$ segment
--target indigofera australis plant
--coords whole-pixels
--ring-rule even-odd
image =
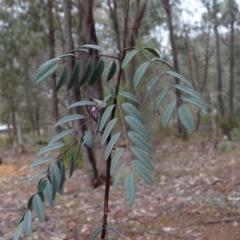
[[[135,173],[149,184],[153,183],[150,171],[154,170],[153,166],[150,159],[147,154],[153,152],[152,148],[148,141],[150,137],[145,125],[143,117],[141,113],[131,102],[139,103],[138,97],[129,92],[121,91],[121,82],[124,69],[137,54],[142,54],[146,60],[136,69],[133,81],[135,89],[140,85],[147,68],[153,68],[156,74],[149,82],[146,91],[146,97],[150,102],[150,92],[158,81],[163,80],[166,84],[164,89],[160,89],[159,94],[156,100],[156,110],[158,113],[162,102],[167,94],[171,94],[172,100],[165,109],[162,118],[163,126],[167,126],[178,101],[182,103],[177,110],[179,119],[188,130],[194,130],[194,118],[189,108],[185,103],[192,104],[207,111],[206,105],[202,102],[201,98],[187,79],[175,71],[173,67],[162,59],[157,51],[149,46],[142,49],[126,46],[126,37],[129,7],[129,1],[127,1],[123,34],[123,50],[121,54],[118,49],[113,47],[113,55],[103,55],[101,47],[96,45],[90,44],[84,45],[60,56],[49,60],[39,67],[33,81],[36,84],[41,83],[54,74],[60,65],[64,65],[55,89],[56,92],[67,83],[67,90],[70,90],[75,84],[80,87],[84,84],[94,85],[101,78],[105,68],[104,58],[108,58],[112,59],[111,65],[106,80],[109,84],[110,88],[109,93],[104,99],[96,99],[79,101],[70,105],[69,108],[82,107],[90,109],[86,115],[80,114],[75,114],[67,116],[59,120],[55,126],[63,125],[70,122],[81,121],[81,126],[88,130],[83,133],[82,129],[67,129],[58,134],[51,140],[47,146],[43,148],[38,152],[37,156],[41,156],[54,150],[65,149],[55,157],[54,155],[43,157],[31,164],[30,168],[38,166],[44,163],[51,162],[50,166],[46,170],[39,172],[30,178],[28,182],[40,177],[36,194],[32,195],[28,201],[27,208],[17,228],[14,236],[14,240],[18,239],[23,228],[27,236],[31,233],[32,225],[32,212],[34,210],[40,222],[45,221],[44,202],[45,200],[52,208],[55,204],[56,193],[63,194],[64,183],[67,179],[65,165],[63,159],[64,154],[70,154],[70,163],[69,178],[73,173],[76,160],[82,148],[94,148],[94,139],[98,133],[101,135],[101,145],[106,145],[106,149],[103,157],[106,161],[106,172],[105,191],[103,199],[103,217],[101,227],[96,228],[89,238],[96,239],[98,235],[102,235],[100,239],[107,239],[107,231],[113,231],[116,235],[122,239],[121,235],[116,228],[108,225],[110,179],[114,174],[113,188],[116,189],[118,183],[124,172],[125,180],[124,186],[126,198],[130,206],[135,204]],[[85,57],[89,59],[88,63],[85,67],[81,78],[79,81],[79,70],[80,66],[75,55],[80,52],[82,53],[81,57]],[[97,50],[100,59],[94,69],[92,65],[91,55],[88,51],[92,49]],[[70,79],[67,79],[68,73],[66,62],[73,59],[77,61]],[[125,138],[127,145],[116,150],[115,156],[112,156],[112,152],[115,148],[116,144],[120,137]],[[181,84],[173,85],[164,78],[167,75],[180,79]],[[119,161],[124,152],[130,156],[119,166]],[[70,143],[66,144],[60,140],[68,135],[72,135]],[[159,68],[159,63],[167,66],[170,70],[163,73]],[[181,100],[176,97],[175,93],[175,89],[179,89],[182,93]],[[116,123],[121,124],[122,128],[122,132],[116,132]],[[73,153],[72,146],[78,145],[77,153]],[[127,100],[121,104],[119,100],[119,95]],[[116,76],[116,83],[114,87],[111,83],[111,80]],[[89,123],[90,119],[94,119],[95,125]],[[130,127],[131,131],[127,131]]]

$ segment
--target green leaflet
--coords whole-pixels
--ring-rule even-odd
[[[115,190],[117,186],[120,179],[125,168],[127,163],[125,162],[126,163],[122,163],[118,170],[118,171],[114,179],[114,182],[113,187]]]
[[[70,53],[79,52],[83,52],[88,53],[89,51],[85,49],[77,48],[79,49],[74,49],[67,52],[67,54]],[[73,54],[73,56],[74,56],[74,55]]]
[[[114,95],[110,93],[109,95],[108,93],[107,97],[106,95],[102,102],[98,105],[99,107],[99,109],[106,107],[106,103],[110,100],[111,100],[113,96]]]
[[[121,69],[122,68],[123,69],[129,62],[136,54],[138,51],[139,50],[134,49],[136,50],[133,50],[129,52],[128,53],[125,57],[122,63]]]
[[[163,121],[162,119],[163,123],[163,125],[165,128],[168,124],[172,115],[174,109],[176,105],[176,101],[172,101],[174,102],[169,103],[166,108],[163,115]]]
[[[152,170],[153,172],[154,168],[152,164],[151,161],[147,155],[146,155],[144,151],[143,152],[140,148],[133,146],[130,147],[130,148],[133,153],[137,159],[141,161],[151,172]]]
[[[174,71],[176,70],[169,64],[169,63],[164,60],[160,58],[155,58],[154,61],[158,61],[161,62],[166,65],[171,69]]]
[[[67,78],[68,72],[68,71],[66,64],[63,68],[63,69],[60,75],[59,79],[57,83],[54,91],[56,92],[62,87],[65,82]]]
[[[180,120],[185,127],[189,130],[194,130],[195,126],[194,125],[194,119],[190,110],[187,105],[181,105],[178,109],[178,115]]]
[[[160,115],[159,109],[162,102],[168,90],[167,89],[163,89],[165,90],[162,90],[158,97],[156,101],[156,112]]]
[[[68,83],[67,90],[70,90],[73,86],[78,80],[79,75],[80,71],[80,66],[78,62],[77,61],[75,65],[69,81]]]
[[[184,83],[193,90],[194,90],[194,89],[191,83],[185,78],[181,75],[174,71],[168,71],[164,73],[175,77],[176,78],[177,78]]]
[[[85,106],[95,106],[95,103],[92,101],[78,101],[80,102],[76,102],[72,104],[67,108],[69,109],[74,107]]]
[[[42,178],[39,182],[38,187],[38,193],[42,192],[46,187],[47,185],[47,179],[46,178]]]
[[[160,58],[160,56],[158,52],[154,49],[149,47],[144,47],[143,50],[146,50],[153,54],[155,57]]]
[[[113,61],[111,66],[107,77],[107,81],[110,81],[114,75],[117,69],[117,65],[115,61]]]
[[[144,121],[142,114],[140,113],[138,109],[131,104],[129,103],[123,103],[122,106],[123,110],[129,115],[134,117],[140,121],[143,125],[145,124]]]
[[[48,178],[47,180],[47,185],[45,189],[44,188],[43,193],[45,197],[45,198],[51,207],[54,207],[55,205],[55,203],[52,199],[52,186],[50,181],[49,180]]]
[[[84,145],[90,148],[94,148],[94,141],[92,133],[90,129],[90,127],[88,131],[83,137],[83,139]]]
[[[144,138],[145,138],[147,141],[150,137],[147,131],[142,123],[134,117],[132,116],[125,116],[125,120],[127,123],[132,129],[133,130],[138,133]]]
[[[120,93],[119,91],[119,95],[123,96],[131,100],[137,102],[135,103],[139,103],[139,101],[137,97],[131,93],[129,92],[121,91]]]
[[[112,175],[116,167],[121,156],[124,151],[124,148],[120,148],[116,153],[113,159],[112,160],[110,172],[110,175]]]
[[[111,105],[105,110],[100,122],[99,131],[102,131],[112,111],[115,106],[116,105]]]
[[[70,115],[63,118],[58,121],[55,125],[55,127],[65,123],[73,121],[78,120],[85,118],[83,115],[79,114],[72,114],[74,115]]]
[[[47,171],[45,170],[43,170],[37,173],[31,177],[28,179],[30,180],[28,180],[26,185],[27,185],[36,178],[43,174],[47,173]]]
[[[106,127],[102,136],[101,143],[101,145],[105,145],[104,144],[112,130],[112,129],[116,123],[118,119],[119,118],[115,118],[111,120]]]
[[[101,115],[98,111],[97,125],[95,131],[93,135],[93,137],[94,139],[97,134],[99,129],[101,119]]]
[[[117,133],[113,135],[111,139],[106,148],[104,157],[106,161],[108,159],[109,155],[110,155],[113,148],[116,142],[121,134],[122,133]]]
[[[32,208],[32,202],[34,195],[32,195],[29,199],[28,201],[27,208],[30,209]]]
[[[98,63],[93,71],[89,81],[89,85],[93,85],[98,79],[100,79],[101,76],[104,70],[104,61],[101,59]]]
[[[69,178],[72,176],[74,169],[75,162],[74,159],[75,159],[74,154],[71,148],[70,151],[70,165]]]
[[[97,50],[101,52],[102,51],[100,46],[92,44],[86,44],[79,47],[84,47],[93,49]]]
[[[63,185],[66,180],[65,171],[66,171],[64,162],[63,161],[59,161],[58,164],[59,169],[61,176],[60,175],[60,180],[59,189],[62,189],[63,187]],[[75,162],[75,159],[74,160]]]
[[[40,194],[36,194],[33,198],[33,207],[38,218],[40,222],[44,222],[45,220],[45,214],[43,204],[41,199],[39,195]]]
[[[53,136],[52,140],[48,143],[51,144],[62,138],[67,135],[75,131],[72,129],[68,129],[66,130],[65,130],[58,134],[54,137]]]
[[[150,103],[150,97],[149,99],[151,91],[153,87],[159,78],[158,76],[153,78],[152,78],[147,87],[147,98]]]
[[[37,154],[37,156],[39,156],[43,154],[48,152],[53,151],[62,147],[65,146],[65,143],[61,142],[55,142],[53,143],[49,145],[48,145],[40,150]]]
[[[43,164],[50,161],[54,159],[56,159],[56,157],[49,156],[47,157],[46,157],[39,159],[30,165],[29,169],[30,167],[30,169],[42,164]]]
[[[194,97],[200,100],[201,100],[201,98],[198,93],[189,87],[185,85],[180,84],[176,84],[175,86],[174,84],[174,87]]]
[[[53,186],[56,190],[57,192],[60,188],[61,178],[61,174],[59,169],[56,163],[54,163],[50,165],[49,170],[52,183],[52,188]]]
[[[96,239],[97,235],[102,231],[102,228],[96,228],[93,232],[90,237],[90,240],[92,240]]]
[[[121,235],[117,229],[112,226],[108,226],[108,230],[109,229],[115,233],[123,240],[122,236]]]
[[[134,205],[135,199],[135,183],[134,176],[132,171],[129,171],[127,175],[125,181],[125,191],[126,197],[130,206]]]
[[[137,69],[134,75],[133,82],[135,89],[138,86],[141,80],[149,65],[149,62],[144,62],[146,63],[142,63]]]
[[[82,145],[82,139],[83,141],[82,137],[79,137],[78,147],[75,157],[74,161],[76,161],[79,155]]]
[[[24,221],[23,219],[24,225],[24,230],[27,236],[28,235],[31,233],[32,227],[32,211],[28,209],[25,213],[24,216]]]
[[[139,134],[135,132],[131,131],[127,132],[127,134],[130,140],[137,146],[143,150],[149,153],[152,153],[153,151],[151,147],[147,141]]]
[[[14,239],[12,240],[18,240],[20,236],[24,223],[24,221],[21,221],[18,226],[16,230],[14,235]]]
[[[132,163],[132,165],[135,170],[142,179],[143,179],[148,183],[152,185],[153,183],[152,177],[151,176],[147,170],[146,169],[144,165],[137,160],[133,160]]]
[[[186,97],[182,96],[181,99],[185,101],[189,102],[201,108],[206,111],[208,110],[208,107],[199,99],[192,97]]]
[[[87,64],[83,74],[79,83],[79,86],[81,86],[86,82],[87,82],[92,73],[93,67],[93,62],[90,58]]]
[[[45,80],[49,77],[56,71],[58,67],[58,63],[56,62],[52,62],[48,64],[47,64],[39,69],[39,70],[35,76],[33,80],[33,83],[36,84],[41,82]]]
[[[76,56],[72,53],[68,52],[64,54],[59,56],[59,58],[70,57],[74,57]]]

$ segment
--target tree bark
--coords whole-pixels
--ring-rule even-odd
[[[47,4],[48,22],[48,29],[49,49],[49,58],[51,59],[55,57],[55,42],[54,30],[53,21],[54,23],[53,15],[53,11],[52,13],[53,7],[53,0],[48,0]],[[54,91],[56,84],[56,73],[54,73],[51,77],[51,81],[52,97],[51,95],[52,101],[52,105],[53,117],[54,125],[59,119],[58,98],[58,96],[57,92]],[[55,129],[56,133],[57,134],[61,132],[61,126],[57,126]]]
[[[167,16],[168,27],[169,29],[170,39],[172,51],[173,61],[173,65],[177,73],[178,72],[179,74],[179,68],[177,52],[174,34],[174,28],[172,22],[172,14],[171,5],[169,0],[162,0]],[[183,125],[181,123],[178,117],[178,129],[179,133],[182,133],[182,137],[184,141],[185,140],[187,139],[187,132]],[[180,90],[176,89],[176,96],[178,100],[177,103],[177,107],[179,107],[182,103]],[[175,78],[175,83],[177,84],[181,83],[180,82],[178,78]]]
[[[230,114],[233,114],[234,110],[234,106],[233,102],[234,98],[234,47],[235,37],[234,20],[234,16],[231,12],[231,22],[230,27],[231,25],[230,42],[230,71],[229,88],[229,108]]]
[[[217,10],[217,5],[216,0],[213,0],[214,19],[214,30],[216,42],[216,60],[217,66],[218,84],[218,100],[220,111],[221,117],[224,117],[225,115],[225,110],[222,95],[222,81],[221,64],[221,59],[220,44],[218,28]]]

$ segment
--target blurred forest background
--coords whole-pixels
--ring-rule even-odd
[[[1,145],[13,146],[22,145],[34,139],[44,139],[48,141],[54,134],[54,123],[60,118],[68,114],[67,108],[71,100],[71,94],[64,89],[57,93],[54,90],[58,77],[58,73],[45,83],[38,85],[33,85],[32,80],[37,69],[43,62],[47,60],[86,43],[99,43],[106,54],[112,54],[114,46],[121,51],[122,41],[121,37],[124,18],[124,1],[109,0],[93,2],[89,1],[27,0],[1,0],[0,17],[0,96],[1,100],[0,111],[0,122],[7,125],[12,130]],[[191,81],[196,90],[210,109],[206,112],[193,108],[196,123],[196,131],[202,135],[212,138],[213,141],[224,136],[230,139],[240,138],[239,112],[240,98],[240,71],[239,6],[240,2],[233,0],[197,0],[193,2],[187,1],[153,0],[131,1],[130,18],[128,33],[128,46],[135,46],[141,48],[147,44],[159,51],[161,58],[172,64],[177,71]],[[152,102],[148,105],[144,93],[148,82],[151,78],[151,69],[146,73],[144,83],[136,93],[133,87],[132,80],[135,69],[140,65],[141,56],[137,56],[127,70],[124,79],[123,88],[132,92],[138,96],[141,101],[139,105],[147,121],[150,132],[156,133],[156,138],[161,133],[161,139],[168,135],[180,136],[173,120],[174,129],[161,130],[161,117],[157,116],[154,107],[154,102],[159,91],[152,92],[151,98]],[[78,95],[84,99],[92,98],[89,94],[100,98],[108,92],[109,86],[104,79],[107,74],[106,70],[102,83],[90,91],[83,87]],[[159,83],[158,88],[164,88],[164,84]],[[62,130],[56,127],[56,132]],[[161,69],[166,70],[164,64]]]

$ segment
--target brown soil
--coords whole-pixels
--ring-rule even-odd
[[[152,158],[155,166],[155,170],[152,175],[155,183],[151,186],[137,178],[137,189],[134,207],[129,207],[125,199],[123,180],[115,191],[111,189],[109,221],[109,225],[118,229],[125,239],[134,240],[179,240],[240,240],[240,162],[239,158],[240,148],[239,142],[220,142],[218,150],[212,150],[210,142],[203,143],[193,141],[184,143],[171,141],[162,143],[156,150]],[[72,177],[66,183],[63,196],[58,195],[56,199],[56,206],[52,208],[45,204],[46,222],[40,224],[35,214],[33,216],[33,232],[29,237],[22,234],[20,239],[29,240],[37,239],[41,240],[50,239],[54,240],[69,239],[68,226],[76,226],[79,240],[87,240],[94,229],[101,226],[102,210],[102,203],[104,188],[90,189],[86,183],[87,177],[83,170],[77,168]],[[28,186],[26,184],[28,178],[41,169],[48,165],[31,170],[27,168],[37,158],[32,154],[16,154],[8,152],[2,156],[3,163],[0,168],[0,240],[12,239],[15,229],[25,210],[29,197],[36,192],[36,181]],[[109,231],[109,238],[114,237],[118,239],[114,234]]]

